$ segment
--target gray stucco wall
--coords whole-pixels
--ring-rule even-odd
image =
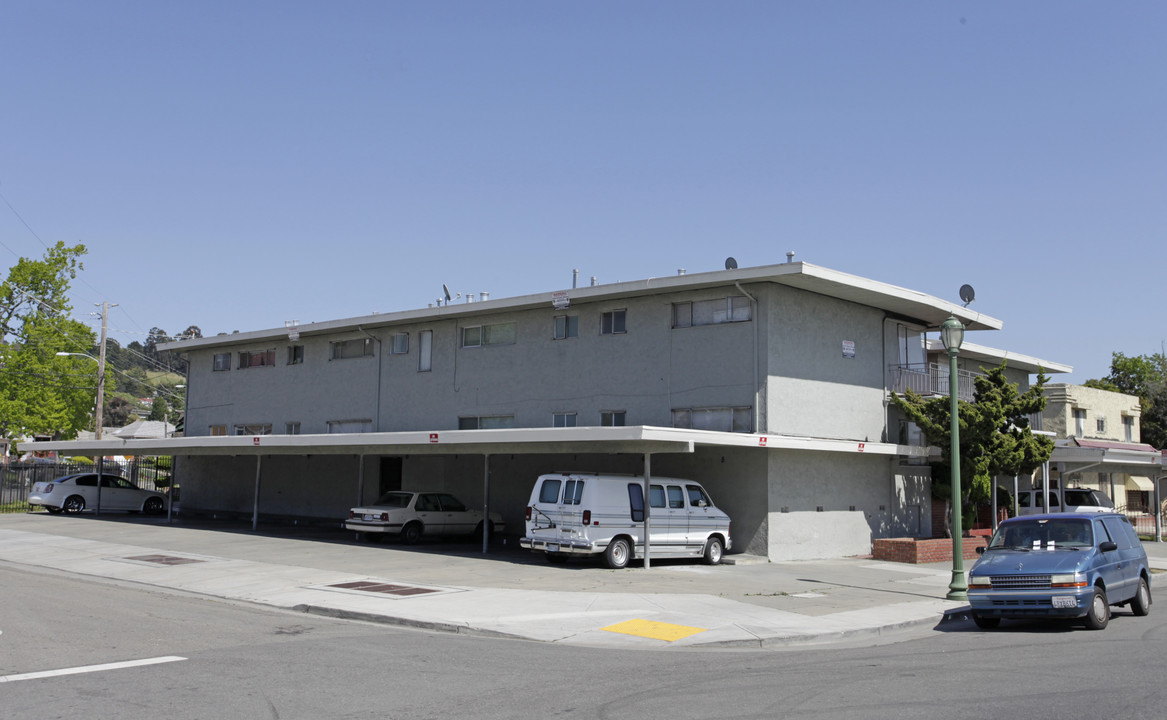
[[[775,285],[768,293],[767,349],[767,430],[772,433],[876,441],[883,440],[885,426],[885,365],[884,314],[880,311],[824,296]],[[844,342],[853,343],[854,356],[844,352]]]
[[[373,428],[383,431],[457,428],[459,416],[514,415],[516,427],[550,427],[554,413],[576,413],[578,425],[599,425],[601,411],[625,411],[627,424],[672,426],[672,409],[699,407],[754,407],[758,384],[753,353],[756,342],[754,321],[672,329],[672,303],[739,295],[733,286],[680,294],[576,305],[564,311],[545,308],[492,314],[471,320],[442,319],[366,330],[381,341],[379,356],[329,360],[331,341],[364,338],[361,333],[301,337],[297,344],[304,345],[304,363],[286,365],[288,340],[190,350],[188,384],[191,392],[186,425],[188,435],[208,435],[212,425],[225,425],[230,434],[238,424],[271,423],[274,433],[282,433],[287,422],[301,422],[301,433],[325,433],[329,420],[376,420],[378,375],[381,389],[380,420]],[[516,322],[517,340],[515,344],[459,348],[462,328],[467,326]],[[238,369],[238,352],[275,349],[275,366]],[[627,333],[600,335],[600,315],[613,310],[626,310]],[[551,338],[555,315],[579,316],[579,337],[559,340]],[[433,332],[432,370],[418,372],[418,336],[421,331]],[[387,352],[393,333],[409,333],[409,353],[396,355]],[[232,370],[213,372],[213,355],[230,350]]]

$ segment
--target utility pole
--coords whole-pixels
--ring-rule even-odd
[[[98,363],[97,389],[95,413],[96,426],[95,431],[95,440],[102,440],[102,435],[106,353],[108,323],[107,318],[110,305],[107,301],[102,303],[100,341]]]

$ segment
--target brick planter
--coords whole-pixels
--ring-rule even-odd
[[[890,538],[873,540],[873,557],[877,560],[918,564],[952,561],[952,538],[933,538],[925,539],[903,538]],[[973,560],[978,557],[976,549],[987,545],[988,537],[978,534],[963,538],[963,559]]]

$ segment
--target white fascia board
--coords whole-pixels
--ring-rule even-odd
[[[623,427],[535,428],[473,430],[451,430],[309,435],[207,436],[158,439],[126,440],[117,439],[37,442],[37,449],[71,455],[285,455],[308,454],[370,454],[390,451],[416,454],[429,453],[511,454],[568,452],[691,453],[698,446],[739,447],[857,453],[894,456],[928,457],[930,448],[823,438],[722,432],[648,426]]]
[[[1033,375],[1039,372],[1048,374],[1069,373],[1073,372],[1073,366],[1006,350],[994,348],[974,343],[963,342],[959,352],[960,357],[990,361],[999,364],[1003,361],[1007,362],[1009,367],[1025,370]],[[927,348],[929,352],[946,353],[942,341],[935,339],[928,339]]]
[[[917,320],[930,327],[937,327],[950,315],[959,318],[969,330],[1001,329],[1002,321],[923,293],[806,263],[799,262],[748,268],[679,275],[583,287],[516,297],[461,303],[297,325],[295,330],[300,336],[344,333],[446,318],[458,318],[551,306],[564,293],[569,302],[591,302],[745,283],[773,282],[873,307]],[[290,327],[219,335],[158,344],[160,350],[181,352],[188,349],[256,343],[287,339]]]
[[[1130,474],[1152,471],[1157,468],[1161,468],[1163,464],[1163,456],[1157,451],[1143,451],[1106,448],[1081,448],[1057,446],[1051,455],[1050,462],[1062,464],[1066,473],[1089,469],[1102,472],[1116,472]]]

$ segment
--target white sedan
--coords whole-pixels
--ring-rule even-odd
[[[85,473],[65,476],[48,482],[38,482],[34,484],[28,497],[28,503],[32,506],[43,506],[51,513],[79,513],[88,508],[96,508],[98,503],[97,473]],[[158,514],[164,512],[167,506],[167,496],[159,492],[142,490],[126,479],[116,475],[102,474],[100,510],[117,510]]]
[[[397,535],[404,544],[415,544],[424,535],[438,536],[451,535],[483,535],[483,513],[479,510],[471,509],[451,494],[440,492],[420,492],[390,491],[381,496],[373,505],[351,508],[344,527],[366,537]],[[491,534],[502,531],[505,527],[501,515],[491,512],[488,529]]]

